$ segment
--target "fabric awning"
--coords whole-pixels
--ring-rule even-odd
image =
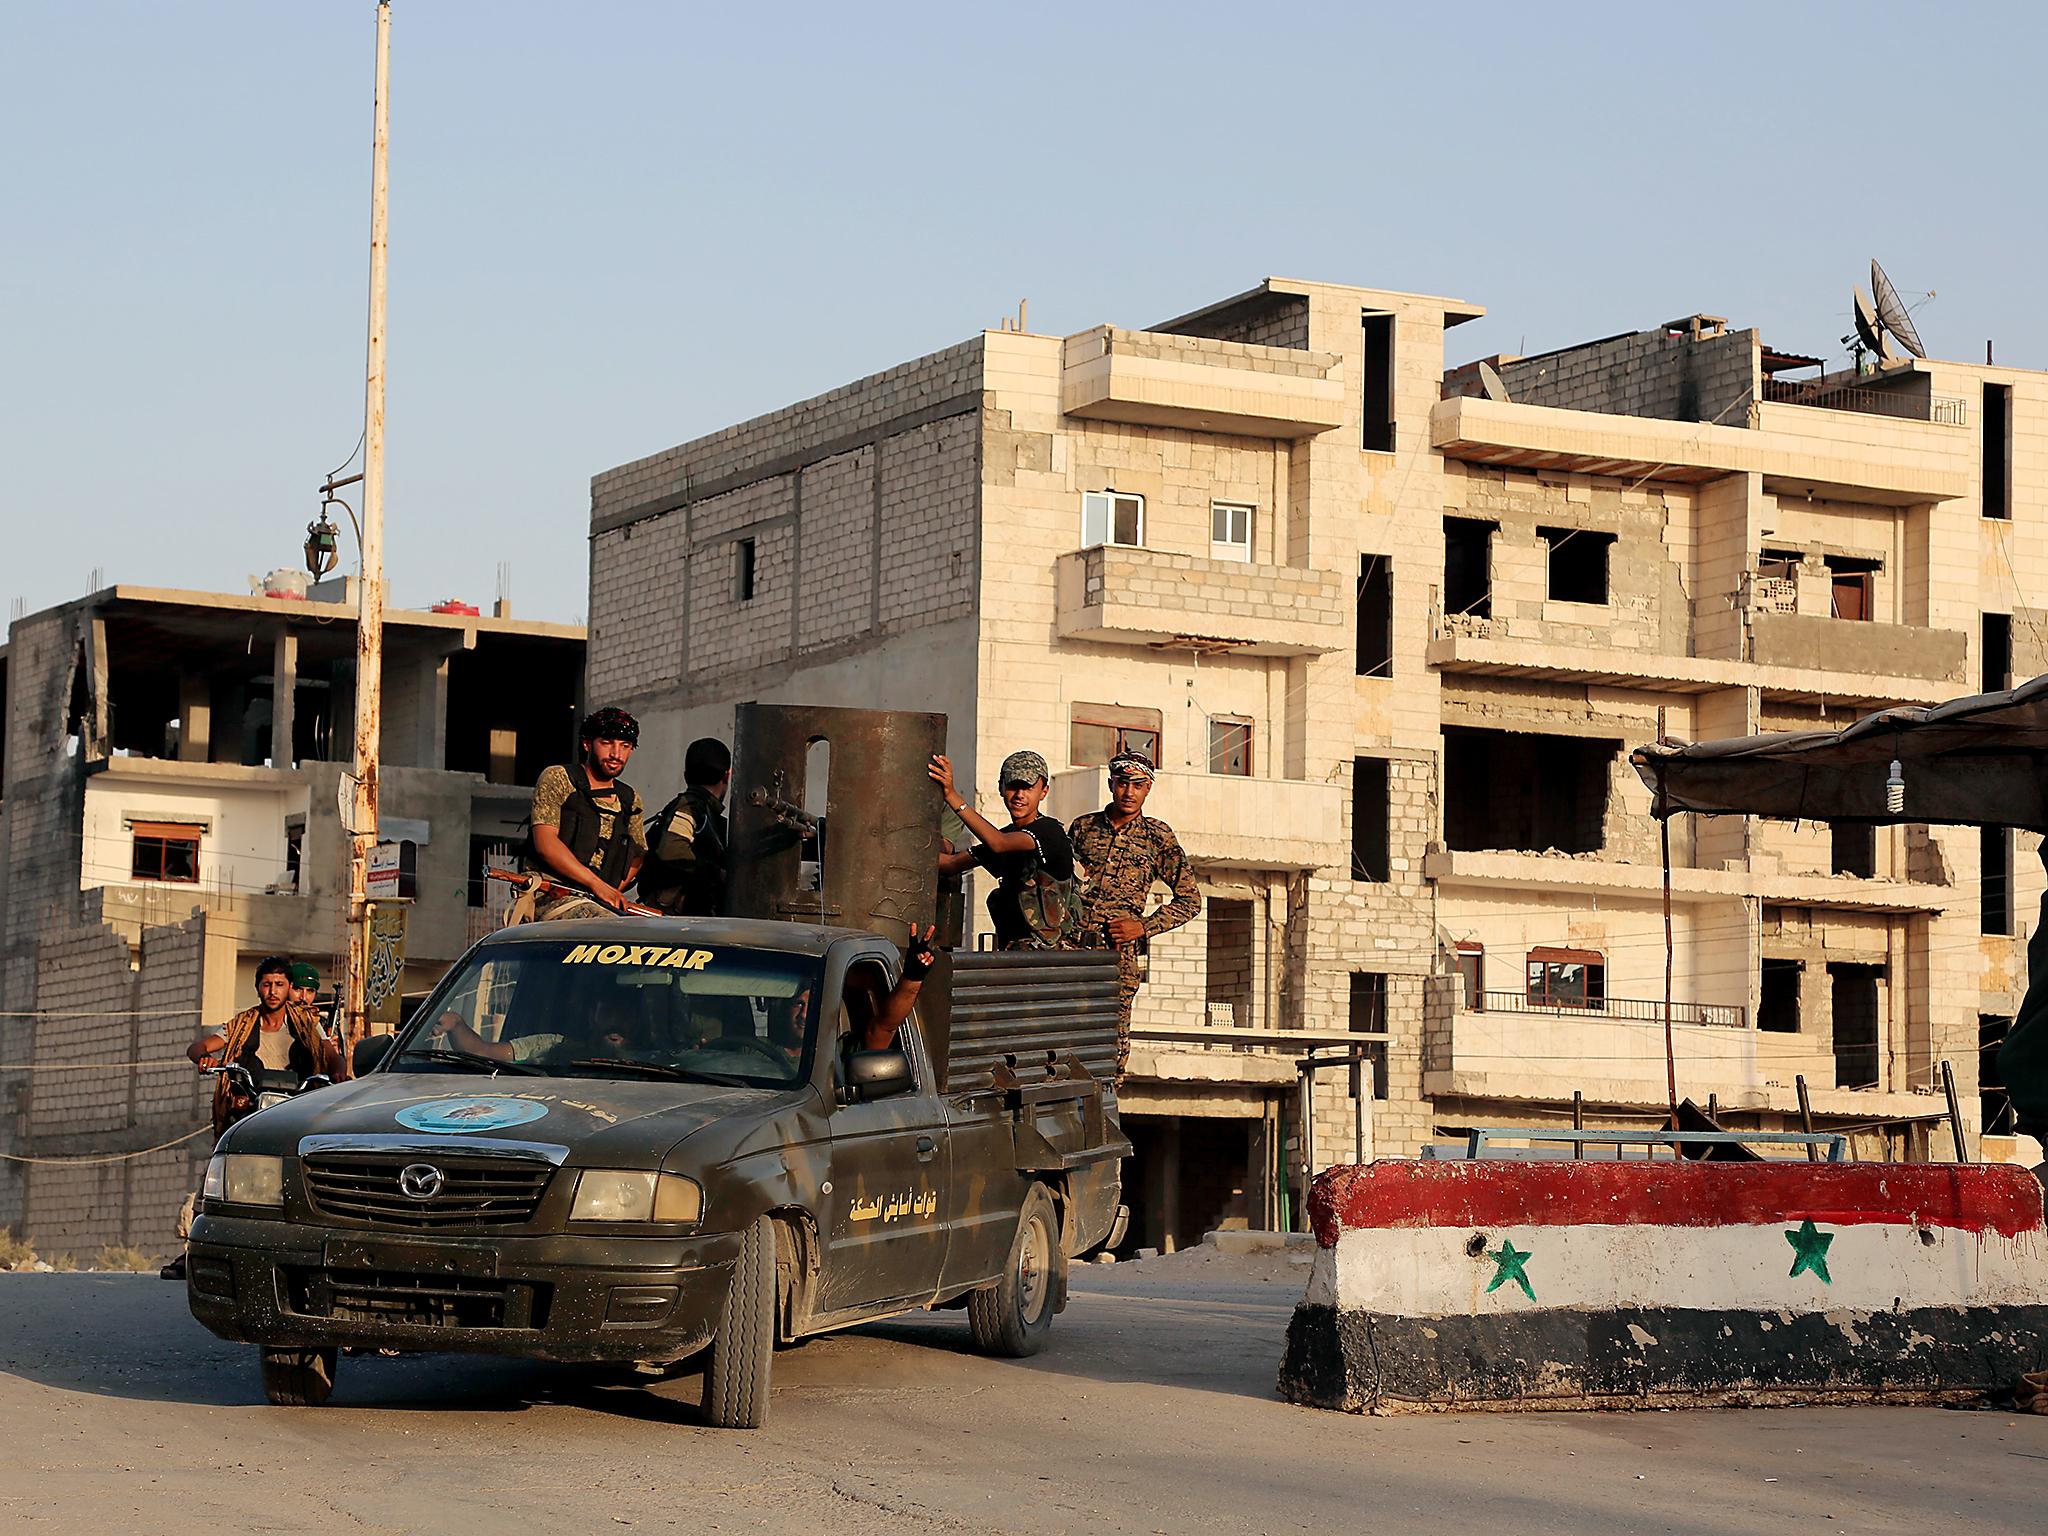
[[[1890,708],[1865,717],[1840,731],[1787,732],[1688,744],[1648,744],[1632,750],[1629,760],[1654,795],[1663,790],[1657,813],[1743,814],[1828,821],[2001,825],[2048,832],[2048,793],[2044,793],[2043,772],[2048,763],[2048,674],[2009,691],[1962,698],[1934,706]],[[1895,815],[1886,810],[1886,779],[1892,759],[1902,762],[1904,809]]]

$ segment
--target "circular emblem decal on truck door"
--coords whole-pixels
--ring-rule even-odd
[[[506,1097],[471,1097],[434,1100],[409,1106],[395,1114],[396,1121],[409,1129],[438,1134],[493,1131],[530,1122],[548,1114],[548,1106],[532,1100]]]

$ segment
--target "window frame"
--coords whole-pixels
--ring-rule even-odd
[[[130,823],[131,843],[130,880],[154,884],[198,885],[201,881],[201,855],[206,826],[202,823],[169,822],[136,820]],[[173,846],[190,847],[191,873],[188,877],[166,873],[169,852]],[[156,873],[145,873],[141,867],[144,842],[156,844]]]
[[[1533,946],[1526,952],[1524,972],[1524,996],[1531,1007],[1567,1009],[1584,1012],[1605,1012],[1607,1002],[1604,953],[1596,951],[1560,946]],[[1557,990],[1551,978],[1552,969],[1576,965],[1585,972],[1581,995],[1576,999]],[[1540,983],[1531,973],[1539,968],[1542,973]]]
[[[1251,717],[1230,714],[1208,715],[1208,771],[1213,775],[1250,778],[1255,776],[1255,757],[1256,723]],[[1218,728],[1242,731],[1242,748],[1243,766],[1241,771],[1218,767]],[[1227,758],[1230,749],[1226,747],[1222,750]]]
[[[1082,492],[1081,549],[1091,549],[1100,547],[1145,548],[1145,495],[1107,487],[1101,490]],[[1130,541],[1116,538],[1116,504],[1120,501],[1132,502],[1136,509],[1136,537]],[[1090,537],[1091,511],[1096,503],[1101,503],[1101,537]]]
[[[1131,747],[1126,744],[1126,732],[1142,732],[1152,736],[1153,750],[1144,754],[1158,767],[1162,761],[1158,750],[1163,741],[1163,712],[1156,709],[1080,702],[1070,705],[1069,762],[1073,767],[1104,767],[1117,752],[1127,750],[1145,751],[1143,747]],[[1099,762],[1083,761],[1073,732],[1084,727],[1110,730],[1116,734],[1112,751]]]
[[[1579,606],[1612,608],[1613,604],[1613,552],[1619,537],[1615,532],[1586,527],[1544,526],[1536,530],[1546,545],[1545,580],[1545,601]],[[1558,553],[1575,539],[1586,539],[1599,550],[1601,595],[1597,598],[1559,596]]]
[[[1252,563],[1256,508],[1255,504],[1244,502],[1212,500],[1210,505],[1211,517],[1211,558],[1246,563]],[[1243,514],[1243,540],[1219,539],[1215,535],[1218,514]]]
[[[1464,995],[1464,1012],[1485,1012],[1485,946],[1477,941],[1460,941],[1454,949],[1457,974],[1462,978],[1471,982]]]
[[[755,536],[744,536],[734,540],[735,557],[734,574],[734,600],[740,604],[752,603],[758,595],[757,569],[758,565],[758,550]]]

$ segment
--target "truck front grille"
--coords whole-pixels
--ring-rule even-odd
[[[524,1160],[380,1153],[322,1153],[303,1160],[306,1193],[313,1206],[324,1215],[380,1227],[425,1230],[509,1226],[531,1220],[546,1190],[553,1167]],[[439,1187],[424,1197],[407,1193],[399,1178],[405,1169],[425,1164],[440,1172]]]
[[[483,1329],[545,1327],[552,1287],[542,1284],[359,1270],[308,1270],[289,1268],[284,1271],[289,1310],[300,1315],[352,1322]]]

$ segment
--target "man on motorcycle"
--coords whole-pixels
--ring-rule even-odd
[[[273,1087],[295,1089],[307,1078],[317,1074],[334,1075],[339,1065],[339,1047],[324,1035],[315,1009],[291,1002],[291,963],[275,955],[260,962],[256,974],[257,1006],[242,1011],[188,1048],[188,1058],[205,1069],[231,1064],[243,1067],[257,1091]],[[216,1138],[252,1104],[248,1090],[223,1075],[216,1078],[213,1102],[213,1130]]]

